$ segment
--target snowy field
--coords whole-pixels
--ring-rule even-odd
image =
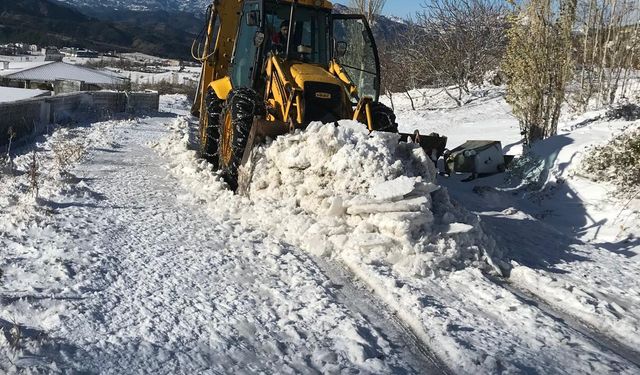
[[[232,195],[209,164],[195,157],[197,123],[185,116],[189,103],[181,96],[164,96],[161,114],[135,119],[121,119],[56,131],[31,147],[13,151],[14,161],[0,174],[0,372],[211,373],[349,373],[375,374],[492,373],[637,374],[640,370],[639,217],[640,201],[622,197],[613,186],[588,180],[581,175],[579,163],[591,144],[602,143],[615,134],[637,128],[638,121],[608,120],[602,111],[563,121],[560,134],[535,146],[540,157],[512,172],[461,183],[464,176],[441,177],[421,150],[385,134],[368,135],[358,124],[313,125],[305,132],[283,137],[256,150],[250,166],[253,175],[245,195]],[[393,98],[401,130],[448,135],[450,149],[469,139],[499,139],[508,153],[520,154],[519,128],[499,90],[492,90],[457,109],[436,89],[419,101],[412,111],[407,100]]]
[[[155,67],[162,72],[152,72],[152,73],[111,68],[108,69],[121,75],[129,79],[134,84],[155,84],[163,82],[174,84],[189,84],[193,82],[198,82],[201,68],[197,67],[183,67],[163,66],[161,67]]]

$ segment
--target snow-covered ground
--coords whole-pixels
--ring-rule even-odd
[[[122,69],[108,68],[108,70],[115,72],[129,79],[134,84],[157,84],[163,82],[174,84],[190,84],[198,81],[200,73],[200,68],[196,67],[187,67],[161,66],[157,67],[149,66],[159,71],[148,72],[132,71]]]
[[[228,218],[212,215],[166,170],[170,160],[162,159],[148,144],[167,134],[170,118],[160,117],[136,120],[111,121],[78,128],[59,130],[35,147],[37,169],[30,168],[34,154],[29,150],[17,151],[14,174],[3,174],[0,219],[1,264],[0,305],[0,372],[35,371],[45,372],[168,373],[307,373],[421,373],[424,369],[437,368],[437,363],[419,351],[419,340],[408,340],[403,326],[397,323],[365,293],[351,285],[349,277],[322,267],[310,256],[269,233]],[[38,171],[38,196],[32,195],[30,169]]]
[[[25,89],[5,87],[0,87],[0,103],[6,102],[10,102],[42,96],[47,96],[51,93],[49,91],[33,89]]]
[[[461,182],[465,176],[440,177],[438,182],[447,188],[454,199],[479,215],[484,232],[491,237],[513,267],[507,280],[509,289],[534,303],[547,303],[554,313],[575,322],[574,326],[598,332],[595,338],[638,363],[640,342],[640,291],[637,281],[640,275],[640,197],[620,191],[614,186],[605,182],[595,182],[585,177],[580,163],[593,145],[605,144],[613,136],[640,128],[640,121],[609,120],[604,109],[577,116],[565,116],[557,136],[538,143],[533,149],[534,159],[517,167],[511,173],[483,178],[470,182]],[[490,95],[478,99],[469,106],[458,108],[440,92],[432,100],[420,103],[421,107],[452,108],[412,111],[407,100],[401,100],[397,113],[402,126],[418,127],[423,133],[437,131],[449,136],[451,149],[467,139],[488,139],[501,141],[506,153],[519,154],[522,147],[515,148],[519,130],[502,97]]]
[[[232,195],[210,165],[195,156],[196,123],[185,116],[189,103],[181,96],[164,96],[161,105],[165,113],[159,117],[112,121],[57,131],[37,144],[38,198],[33,195],[33,151],[15,150],[15,168],[0,175],[0,327],[0,372],[33,371],[47,372],[170,373],[561,373],[570,374],[639,373],[639,364],[638,222],[633,213],[639,206],[610,194],[613,188],[578,176],[576,166],[587,146],[638,124],[605,119],[595,112],[565,123],[561,134],[538,145],[542,159],[531,164],[546,163],[552,173],[534,176],[529,184],[506,183],[503,174],[464,183],[461,176],[441,177],[421,150],[382,133],[369,137],[357,124],[313,125],[306,132],[283,137],[256,150],[251,166],[253,173],[245,195]],[[519,129],[498,89],[460,108],[454,108],[435,90],[413,112],[407,101],[394,98],[401,130],[447,134],[452,148],[470,138],[499,139],[510,153],[519,154]],[[622,228],[617,213],[628,218]]]
[[[464,101],[470,102],[462,107],[458,107],[454,100],[442,88],[432,89],[413,90],[409,93],[413,99],[416,110],[413,110],[406,94],[393,94],[393,101],[400,132],[412,133],[417,129],[422,134],[429,134],[434,132],[448,137],[448,148],[452,149],[468,140],[500,140],[506,153],[513,155],[519,155],[522,151],[520,131],[517,120],[513,115],[509,106],[503,99],[504,90],[499,88],[490,88],[476,91]],[[387,96],[382,96],[380,100],[391,107],[391,103]]]

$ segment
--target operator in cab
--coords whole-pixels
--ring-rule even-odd
[[[281,23],[279,32],[273,34],[271,42],[272,42],[272,50],[279,54],[285,53],[286,46],[288,38],[289,28],[289,22],[290,21],[286,20]]]

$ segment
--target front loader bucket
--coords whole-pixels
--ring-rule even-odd
[[[447,137],[441,136],[436,133],[432,133],[428,135],[421,135],[417,129],[413,134],[405,133],[400,133],[400,141],[415,143],[418,143],[424,150],[434,163],[443,155],[446,149]]]
[[[290,133],[292,129],[290,125],[284,122],[278,121],[269,121],[262,118],[255,117],[243,155],[242,161],[238,173],[238,188],[237,192],[242,195],[246,195],[248,191],[249,186],[253,172],[254,165],[251,160],[254,148],[258,145],[266,141],[267,138],[275,139],[278,136]]]
[[[254,120],[243,155],[242,164],[243,165],[247,162],[251,154],[252,149],[257,145],[264,142],[268,138],[274,139],[278,136],[286,134],[291,132],[291,128],[289,124],[279,121],[270,121],[256,117]]]

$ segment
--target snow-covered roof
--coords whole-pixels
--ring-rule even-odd
[[[52,61],[30,61],[28,62],[22,61],[18,62],[9,62],[9,66],[8,69],[4,69],[2,65],[0,65],[0,76],[7,76],[30,69],[36,68],[53,63]]]
[[[37,61],[44,62],[45,60],[45,56],[43,55],[15,55],[17,56],[11,55],[0,55],[0,61],[22,62],[27,61]]]
[[[0,103],[7,102],[11,102],[31,98],[41,96],[46,96],[50,94],[50,91],[31,89],[25,89],[5,87],[0,87]]]
[[[9,69],[3,69],[0,64],[0,77],[17,80],[42,81],[69,80],[81,81],[91,84],[106,84],[115,85],[124,83],[125,78],[112,72],[101,71],[62,62],[9,62]]]

